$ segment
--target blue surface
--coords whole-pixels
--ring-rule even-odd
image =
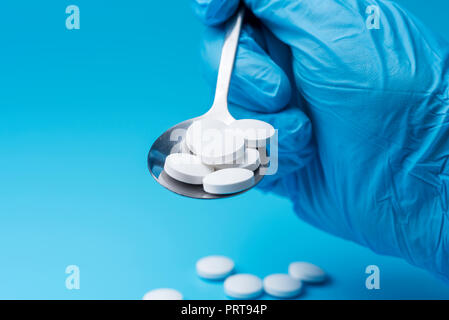
[[[198,48],[202,27],[194,18],[187,2],[152,1],[134,3],[78,0],[74,3],[81,8],[81,30],[69,31],[65,29],[65,7],[73,2],[48,1],[44,4],[9,0],[0,3],[0,151],[0,299],[140,299],[146,291],[159,287],[176,287],[189,299],[225,299],[221,283],[205,282],[195,276],[194,266],[196,259],[209,254],[225,254],[235,259],[239,272],[250,272],[262,276],[275,272],[285,272],[290,261],[305,260],[319,264],[331,274],[333,280],[325,286],[309,286],[301,299],[444,299],[449,298],[449,288],[425,272],[394,258],[379,256],[360,246],[332,237],[305,224],[296,217],[289,201],[254,190],[233,199],[214,201],[197,201],[175,195],[158,185],[147,172],[146,156],[151,143],[168,127],[204,112],[211,103],[211,93],[202,78]],[[402,0],[405,6],[449,40],[449,4],[442,0]],[[365,267],[372,263],[381,268],[381,290],[365,290]],[[81,290],[65,289],[65,267],[73,263],[81,268]]]

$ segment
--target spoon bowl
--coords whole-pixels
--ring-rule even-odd
[[[183,147],[182,144],[185,138],[185,134],[189,126],[195,121],[201,119],[198,117],[179,123],[162,134],[153,144],[149,152],[147,162],[149,171],[155,180],[161,185],[171,191],[187,197],[201,199],[211,199],[226,198],[240,194],[250,190],[248,189],[238,193],[223,195],[210,194],[204,191],[202,185],[192,185],[178,181],[170,177],[163,169],[166,157],[173,152],[181,152]],[[263,177],[258,168],[254,173],[255,185],[259,183]]]

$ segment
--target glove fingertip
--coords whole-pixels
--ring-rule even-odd
[[[291,101],[291,83],[284,71],[272,61],[270,57],[265,53],[260,51],[254,51],[244,46],[240,48],[239,58],[236,62],[235,72],[233,78],[239,84],[231,86],[230,99],[234,102],[256,112],[269,113],[277,112],[283,109]]]
[[[291,84],[289,79],[282,69],[273,62],[274,61],[269,60],[272,69],[271,73],[277,77],[276,85],[274,87],[271,91],[265,91],[265,92],[269,98],[265,100],[266,112],[272,113],[273,112],[277,112],[285,108],[286,105],[290,102],[292,93],[291,90]]]

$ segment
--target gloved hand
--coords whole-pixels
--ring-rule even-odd
[[[279,131],[279,172],[274,176],[265,178],[262,187],[290,198],[299,217],[319,228],[368,247],[378,253],[402,257],[412,264],[428,269],[441,278],[449,280],[449,213],[449,45],[394,2],[378,0],[244,0],[245,5],[251,10],[243,28],[230,90],[231,113],[237,118],[257,118],[272,123]],[[237,10],[239,0],[195,0],[193,8],[208,28],[202,53],[208,80],[215,85],[223,37],[223,23]],[[380,8],[380,29],[367,29],[367,8],[370,4]]]

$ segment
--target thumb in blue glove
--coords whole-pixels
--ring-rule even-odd
[[[263,188],[289,197],[294,203],[296,212],[302,219],[319,228],[368,247],[378,253],[402,257],[412,264],[428,269],[442,279],[449,280],[449,223],[448,219],[449,135],[449,45],[394,2],[378,0],[315,1],[309,0],[244,0],[252,12],[245,23],[240,42],[229,97],[232,104],[231,113],[238,118],[254,117],[272,123],[279,131],[279,173],[265,181]],[[239,0],[195,0],[194,5],[195,12],[209,28],[206,34],[203,55],[209,81],[215,82],[223,35],[221,24],[234,13],[239,4]],[[380,15],[380,29],[367,29],[365,22],[367,5],[378,6]]]

